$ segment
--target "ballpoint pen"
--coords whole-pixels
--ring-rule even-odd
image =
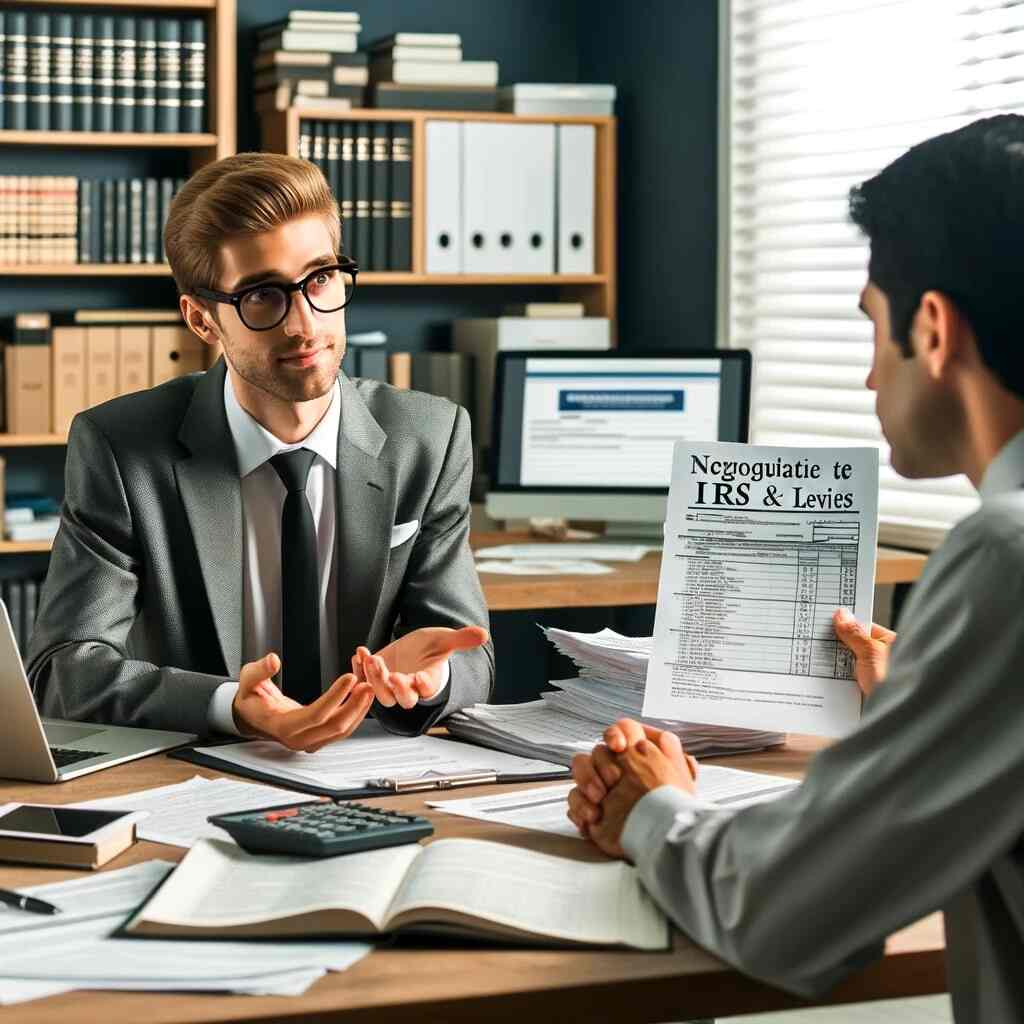
[[[5,889],[0,889],[0,902],[30,912],[42,914],[59,914],[61,909],[50,903],[32,896],[25,895]]]

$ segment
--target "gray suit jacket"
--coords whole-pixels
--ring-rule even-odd
[[[236,458],[223,404],[225,367],[221,360],[211,370],[111,401],[76,416],[68,441],[65,500],[26,664],[41,712],[54,717],[206,733],[209,700],[219,684],[237,678],[241,665],[243,614],[242,503]],[[341,424],[337,467],[338,649],[344,665],[360,643],[376,650],[398,635],[423,626],[488,625],[487,611],[467,541],[472,457],[468,416],[463,409],[433,396],[341,376]],[[389,730],[414,736],[451,711],[489,698],[493,683],[493,649],[489,646],[453,656],[447,700],[406,711],[375,706],[374,714]],[[415,520],[422,525],[412,541],[389,549],[392,525]]]

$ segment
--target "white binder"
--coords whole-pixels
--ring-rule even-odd
[[[462,180],[462,122],[428,120],[425,125],[426,135],[426,240],[425,269],[427,273],[461,273],[463,268],[461,208]]]
[[[549,274],[554,272],[555,126],[550,124],[514,124],[465,122],[463,138],[463,269],[468,273],[513,274]]]
[[[558,125],[558,213],[557,273],[594,274],[595,184],[596,132],[594,125]]]

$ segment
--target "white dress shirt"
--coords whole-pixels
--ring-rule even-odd
[[[349,664],[341,665],[337,642],[336,469],[341,412],[341,388],[336,382],[327,411],[309,435],[299,443],[285,444],[240,407],[228,374],[224,383],[224,404],[240,470],[243,518],[243,615],[242,664],[255,661],[271,651],[282,653],[281,564],[281,518],[287,491],[269,460],[280,453],[305,448],[315,453],[305,491],[312,513],[317,538],[320,596],[321,689],[326,689],[339,675],[351,670]],[[208,723],[213,730],[237,734],[231,708],[239,684],[228,681],[216,690],[208,708]],[[448,681],[448,673],[433,700],[437,700]]]

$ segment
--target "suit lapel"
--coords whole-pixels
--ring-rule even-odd
[[[337,570],[339,630],[339,651],[344,671],[357,645],[370,643],[370,634],[389,560],[391,531],[396,510],[396,485],[394,467],[381,453],[388,437],[373,417],[356,388],[345,376],[340,375],[342,396],[337,469],[337,517],[336,528],[338,559]]]
[[[223,392],[226,369],[222,359],[199,380],[178,437],[192,454],[175,465],[177,483],[194,541],[205,587],[226,669],[229,675],[237,677],[241,664],[243,604],[242,505],[237,459],[224,407]]]

